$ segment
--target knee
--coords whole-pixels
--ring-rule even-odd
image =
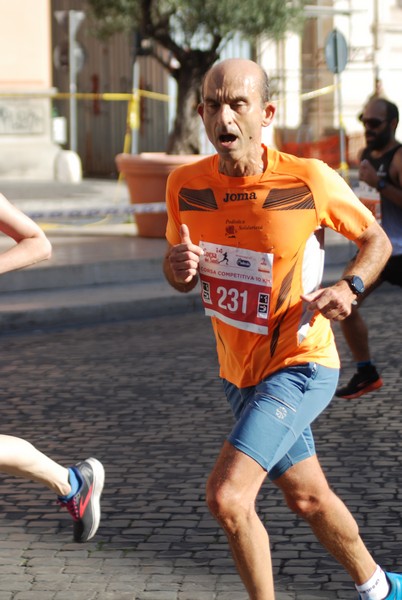
[[[209,510],[214,518],[227,530],[235,530],[240,519],[242,519],[242,515],[248,513],[243,504],[241,497],[233,487],[225,482],[218,484],[210,479],[207,484],[206,493],[206,500]]]
[[[306,491],[301,493],[291,493],[285,496],[287,504],[292,511],[299,516],[307,521],[324,512],[329,502],[329,497],[331,493],[329,489],[310,492]]]
[[[230,487],[224,484],[219,484],[215,482],[210,478],[207,483],[206,492],[206,502],[210,512],[217,520],[221,520],[225,515],[229,515],[231,511],[231,506],[233,506],[233,492]]]

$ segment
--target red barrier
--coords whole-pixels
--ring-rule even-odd
[[[300,157],[311,158],[316,158],[326,162],[331,168],[338,169],[340,166],[340,139],[338,133],[312,142],[299,142],[289,141],[278,145],[278,149],[284,152],[292,154]],[[364,138],[359,134],[355,135],[346,136],[345,140],[346,150],[346,156],[348,165],[353,167],[358,164],[358,152],[364,145]]]
[[[325,162],[330,166],[335,169],[339,168],[340,162],[339,135],[333,135],[314,142],[288,142],[283,144],[280,150],[287,153],[293,154],[300,157],[309,158],[316,158]]]

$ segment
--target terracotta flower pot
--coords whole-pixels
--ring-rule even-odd
[[[156,153],[149,152],[136,155],[127,153],[118,154],[115,159],[118,170],[123,174],[129,191],[131,204],[156,203],[165,202],[165,194],[167,177],[172,170],[181,165],[201,159],[202,155],[168,155],[164,153]],[[135,213],[135,218],[139,236],[145,237],[165,238],[167,219],[166,210],[161,212]]]

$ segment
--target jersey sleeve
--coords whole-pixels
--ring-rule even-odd
[[[312,176],[312,180],[318,215],[317,215],[321,225],[326,226],[336,231],[352,241],[356,240],[375,220],[370,210],[365,207],[342,177],[335,171],[322,162],[314,159],[315,166],[314,173]]]
[[[173,171],[168,177],[166,189],[166,204],[168,219],[166,233],[166,238],[170,245],[174,245],[179,244],[181,240],[180,235],[180,229],[181,223],[179,211],[178,195],[179,187],[177,181],[177,177]]]

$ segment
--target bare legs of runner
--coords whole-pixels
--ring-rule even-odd
[[[39,451],[29,442],[21,438],[5,435],[0,435],[0,471],[15,476],[39,482],[43,484],[53,491],[59,496],[65,496],[72,490],[68,480],[68,469],[60,465]]]
[[[225,443],[207,484],[207,502],[213,515],[225,530],[237,568],[247,590],[251,600],[275,600],[268,534],[255,509],[255,503],[258,492],[267,475],[260,465],[251,458],[234,448],[229,442]],[[360,538],[357,523],[343,502],[332,492],[315,455],[295,465],[273,483],[281,489],[290,508],[308,522],[317,538],[350,575],[353,581],[358,585],[367,581],[376,570],[376,564]]]

